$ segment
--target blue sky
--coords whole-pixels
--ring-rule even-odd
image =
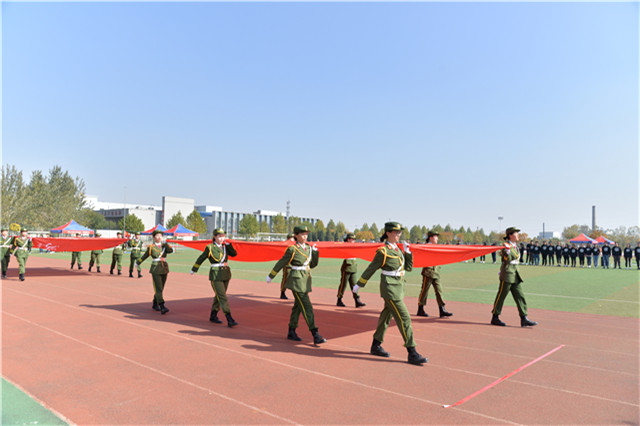
[[[284,210],[289,199],[293,215],[341,220],[349,227],[392,219],[411,225],[448,224],[490,230],[515,224],[530,234],[571,225],[591,223],[591,205],[597,205],[599,226],[607,228],[638,225],[638,3],[176,3],[2,3],[2,161],[26,172],[48,169],[57,164],[85,181],[88,193],[109,201],[126,200],[159,205],[163,195],[194,198],[197,204],[219,205],[233,211]]]

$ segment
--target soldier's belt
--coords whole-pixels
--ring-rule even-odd
[[[512,264],[516,265],[519,264],[519,260],[513,260],[508,263]]]
[[[156,262],[161,262],[159,261],[165,262],[166,260],[166,258],[154,258],[151,260],[155,263]]]
[[[303,270],[308,271],[310,269],[309,266],[290,266],[291,271],[292,270],[296,270],[301,271]]]
[[[211,264],[211,268],[224,267],[228,266],[227,265],[227,263],[225,262],[221,263],[219,263]]]
[[[405,271],[390,271],[382,270],[381,273],[382,275],[394,277],[402,277],[405,275]]]

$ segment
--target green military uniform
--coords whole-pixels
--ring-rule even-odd
[[[422,286],[418,301],[418,311],[417,316],[423,316],[428,317],[429,315],[423,310],[427,302],[427,297],[429,289],[433,287],[439,309],[440,318],[454,315],[444,308],[445,304],[442,295],[442,288],[440,282],[440,266],[431,266],[429,267],[424,267],[421,272],[422,278]],[[427,243],[436,243],[437,239],[431,237],[438,237],[439,233],[432,231],[428,231]]]
[[[135,264],[138,272],[138,278],[142,277],[140,264],[137,262],[140,258],[142,254],[143,244],[139,237],[139,233],[134,234],[138,239],[133,238],[128,241],[127,246],[131,249],[130,258],[129,277],[133,277],[133,270]]]
[[[283,256],[276,264],[268,276],[268,281],[272,280],[284,267],[289,267],[289,272],[286,285],[292,292],[295,300],[293,305],[289,323],[289,333],[288,338],[291,340],[300,340],[295,331],[298,325],[300,315],[303,315],[309,329],[313,333],[315,343],[322,343],[327,341],[319,335],[316,327],[313,309],[308,293],[312,292],[312,280],[310,269],[315,268],[319,260],[319,254],[317,250],[306,243],[303,244],[297,243],[288,247]],[[308,233],[308,227],[304,226],[298,226],[294,228],[294,234]]]
[[[138,266],[150,256],[152,259],[152,263],[150,267],[150,275],[151,273],[154,289],[154,298],[152,308],[159,311],[163,314],[170,311],[164,306],[163,292],[169,271],[169,267],[165,257],[168,254],[173,253],[173,248],[166,242],[159,245],[155,243],[149,245],[142,256],[136,260]],[[162,233],[159,231],[154,231],[154,235],[157,233]]]
[[[192,268],[193,273],[197,272],[204,261],[209,260],[210,266],[209,279],[215,295],[212,305],[210,317],[210,321],[216,323],[222,322],[217,317],[217,312],[221,309],[226,316],[230,327],[237,324],[231,316],[226,292],[231,278],[231,271],[227,263],[229,257],[235,257],[238,253],[230,242],[224,242],[221,246],[214,242],[206,246],[204,250],[198,258]],[[224,234],[224,230],[218,229],[214,233],[214,237],[220,234]]]
[[[75,263],[77,262],[78,268],[79,270],[83,269],[82,266],[82,261],[81,256],[82,252],[72,252],[71,259],[71,269],[73,269]]]
[[[408,244],[404,243],[404,252],[388,240],[391,236],[395,242],[404,228],[399,222],[386,222],[381,240],[386,244],[378,249],[372,261],[359,278],[355,291],[364,286],[377,270],[381,268],[380,285],[380,294],[384,301],[384,308],[380,314],[377,327],[374,335],[370,353],[377,356],[387,357],[391,355],[380,346],[392,318],[394,318],[402,336],[408,353],[408,363],[420,365],[429,361],[416,351],[410,315],[404,303],[405,272],[410,272],[413,268],[413,257]]]
[[[0,239],[1,253],[0,252],[2,278],[6,278],[9,263],[11,258],[13,241],[14,237],[8,235],[5,237],[4,235],[0,235]],[[6,229],[2,229],[2,233],[9,231]]]
[[[31,238],[21,235],[13,238],[12,247],[13,253],[16,258],[19,265],[19,277],[20,281],[25,281],[25,266],[33,245]],[[27,232],[27,229],[22,229],[21,233]]]
[[[282,278],[280,288],[280,299],[287,300],[288,298],[286,295],[286,284],[289,273],[289,267],[284,267],[282,271]],[[292,240],[295,241],[294,234],[291,233],[287,234],[286,239],[288,241]]]
[[[127,247],[127,243],[123,243],[113,248],[111,265],[110,272],[113,275],[114,268],[117,266],[118,275],[121,275],[123,254]],[[122,234],[118,233],[120,239]]]
[[[378,249],[372,261],[362,274],[357,283],[358,287],[364,287],[373,274],[381,268],[380,294],[384,301],[384,307],[380,315],[377,328],[374,334],[374,340],[382,343],[391,318],[394,318],[403,338],[407,348],[416,346],[413,336],[410,315],[403,301],[405,284],[404,273],[412,271],[413,259],[411,252],[404,253],[396,246],[386,242],[384,246]]]
[[[90,255],[89,270],[90,272],[94,264],[96,265],[97,272],[101,272],[100,269],[100,261],[101,255],[103,252],[104,251],[102,249],[98,250],[92,250]],[[94,237],[98,238],[102,235],[96,233]]]
[[[509,227],[506,232],[505,243],[501,253],[502,262],[499,274],[500,286],[494,302],[492,311],[493,317],[490,324],[504,326],[505,324],[498,318],[501,313],[505,299],[508,293],[511,292],[517,307],[521,320],[521,326],[527,326],[536,325],[537,323],[527,320],[527,306],[521,284],[523,281],[520,275],[517,267],[520,257],[520,252],[516,243],[508,241],[509,235],[521,231],[513,227]]]
[[[366,304],[360,301],[358,294],[353,292],[353,288],[356,283],[357,265],[356,258],[349,258],[343,260],[341,267],[341,276],[337,296],[337,306],[344,307],[345,305],[342,300],[347,281],[348,282],[355,302],[355,306],[358,307],[366,306]],[[355,239],[355,235],[352,233],[348,233],[344,239],[344,242],[348,242],[349,239]]]

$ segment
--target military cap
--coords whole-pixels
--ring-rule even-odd
[[[439,236],[440,234],[438,232],[434,231],[428,231],[428,235],[427,238],[431,238],[433,236]]]
[[[345,243],[348,239],[354,239],[355,241],[356,237],[354,233],[347,233],[344,239]]]
[[[308,226],[305,226],[301,225],[299,226],[295,226],[294,229],[294,234],[298,234],[306,232],[310,232]]]
[[[156,229],[152,232],[152,236],[155,236],[157,234],[164,234],[164,232],[162,230]],[[139,235],[139,233],[136,233],[136,235]]]
[[[506,229],[505,234],[507,236],[517,232],[521,232],[519,231],[521,230],[514,227],[510,227]]]
[[[384,232],[397,231],[401,231],[405,229],[400,223],[396,222],[386,222],[384,226]]]
[[[24,227],[22,227],[20,232],[22,233],[23,232],[28,232],[28,229]]]
[[[292,233],[288,233],[286,237],[287,240],[294,237],[294,234]]]
[[[133,235],[139,236],[140,234],[140,232],[135,232],[135,234]]]
[[[227,235],[226,234],[225,230],[221,228],[216,228],[217,229],[214,229],[213,234],[214,238],[216,235],[223,234]]]
[[[2,227],[0,230],[0,232],[8,231],[9,230],[5,227]]]

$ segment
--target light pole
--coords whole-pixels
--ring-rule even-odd
[[[502,216],[498,216],[499,224],[499,228],[498,232],[499,231],[502,229],[502,224],[501,226],[502,220],[505,218]]]

